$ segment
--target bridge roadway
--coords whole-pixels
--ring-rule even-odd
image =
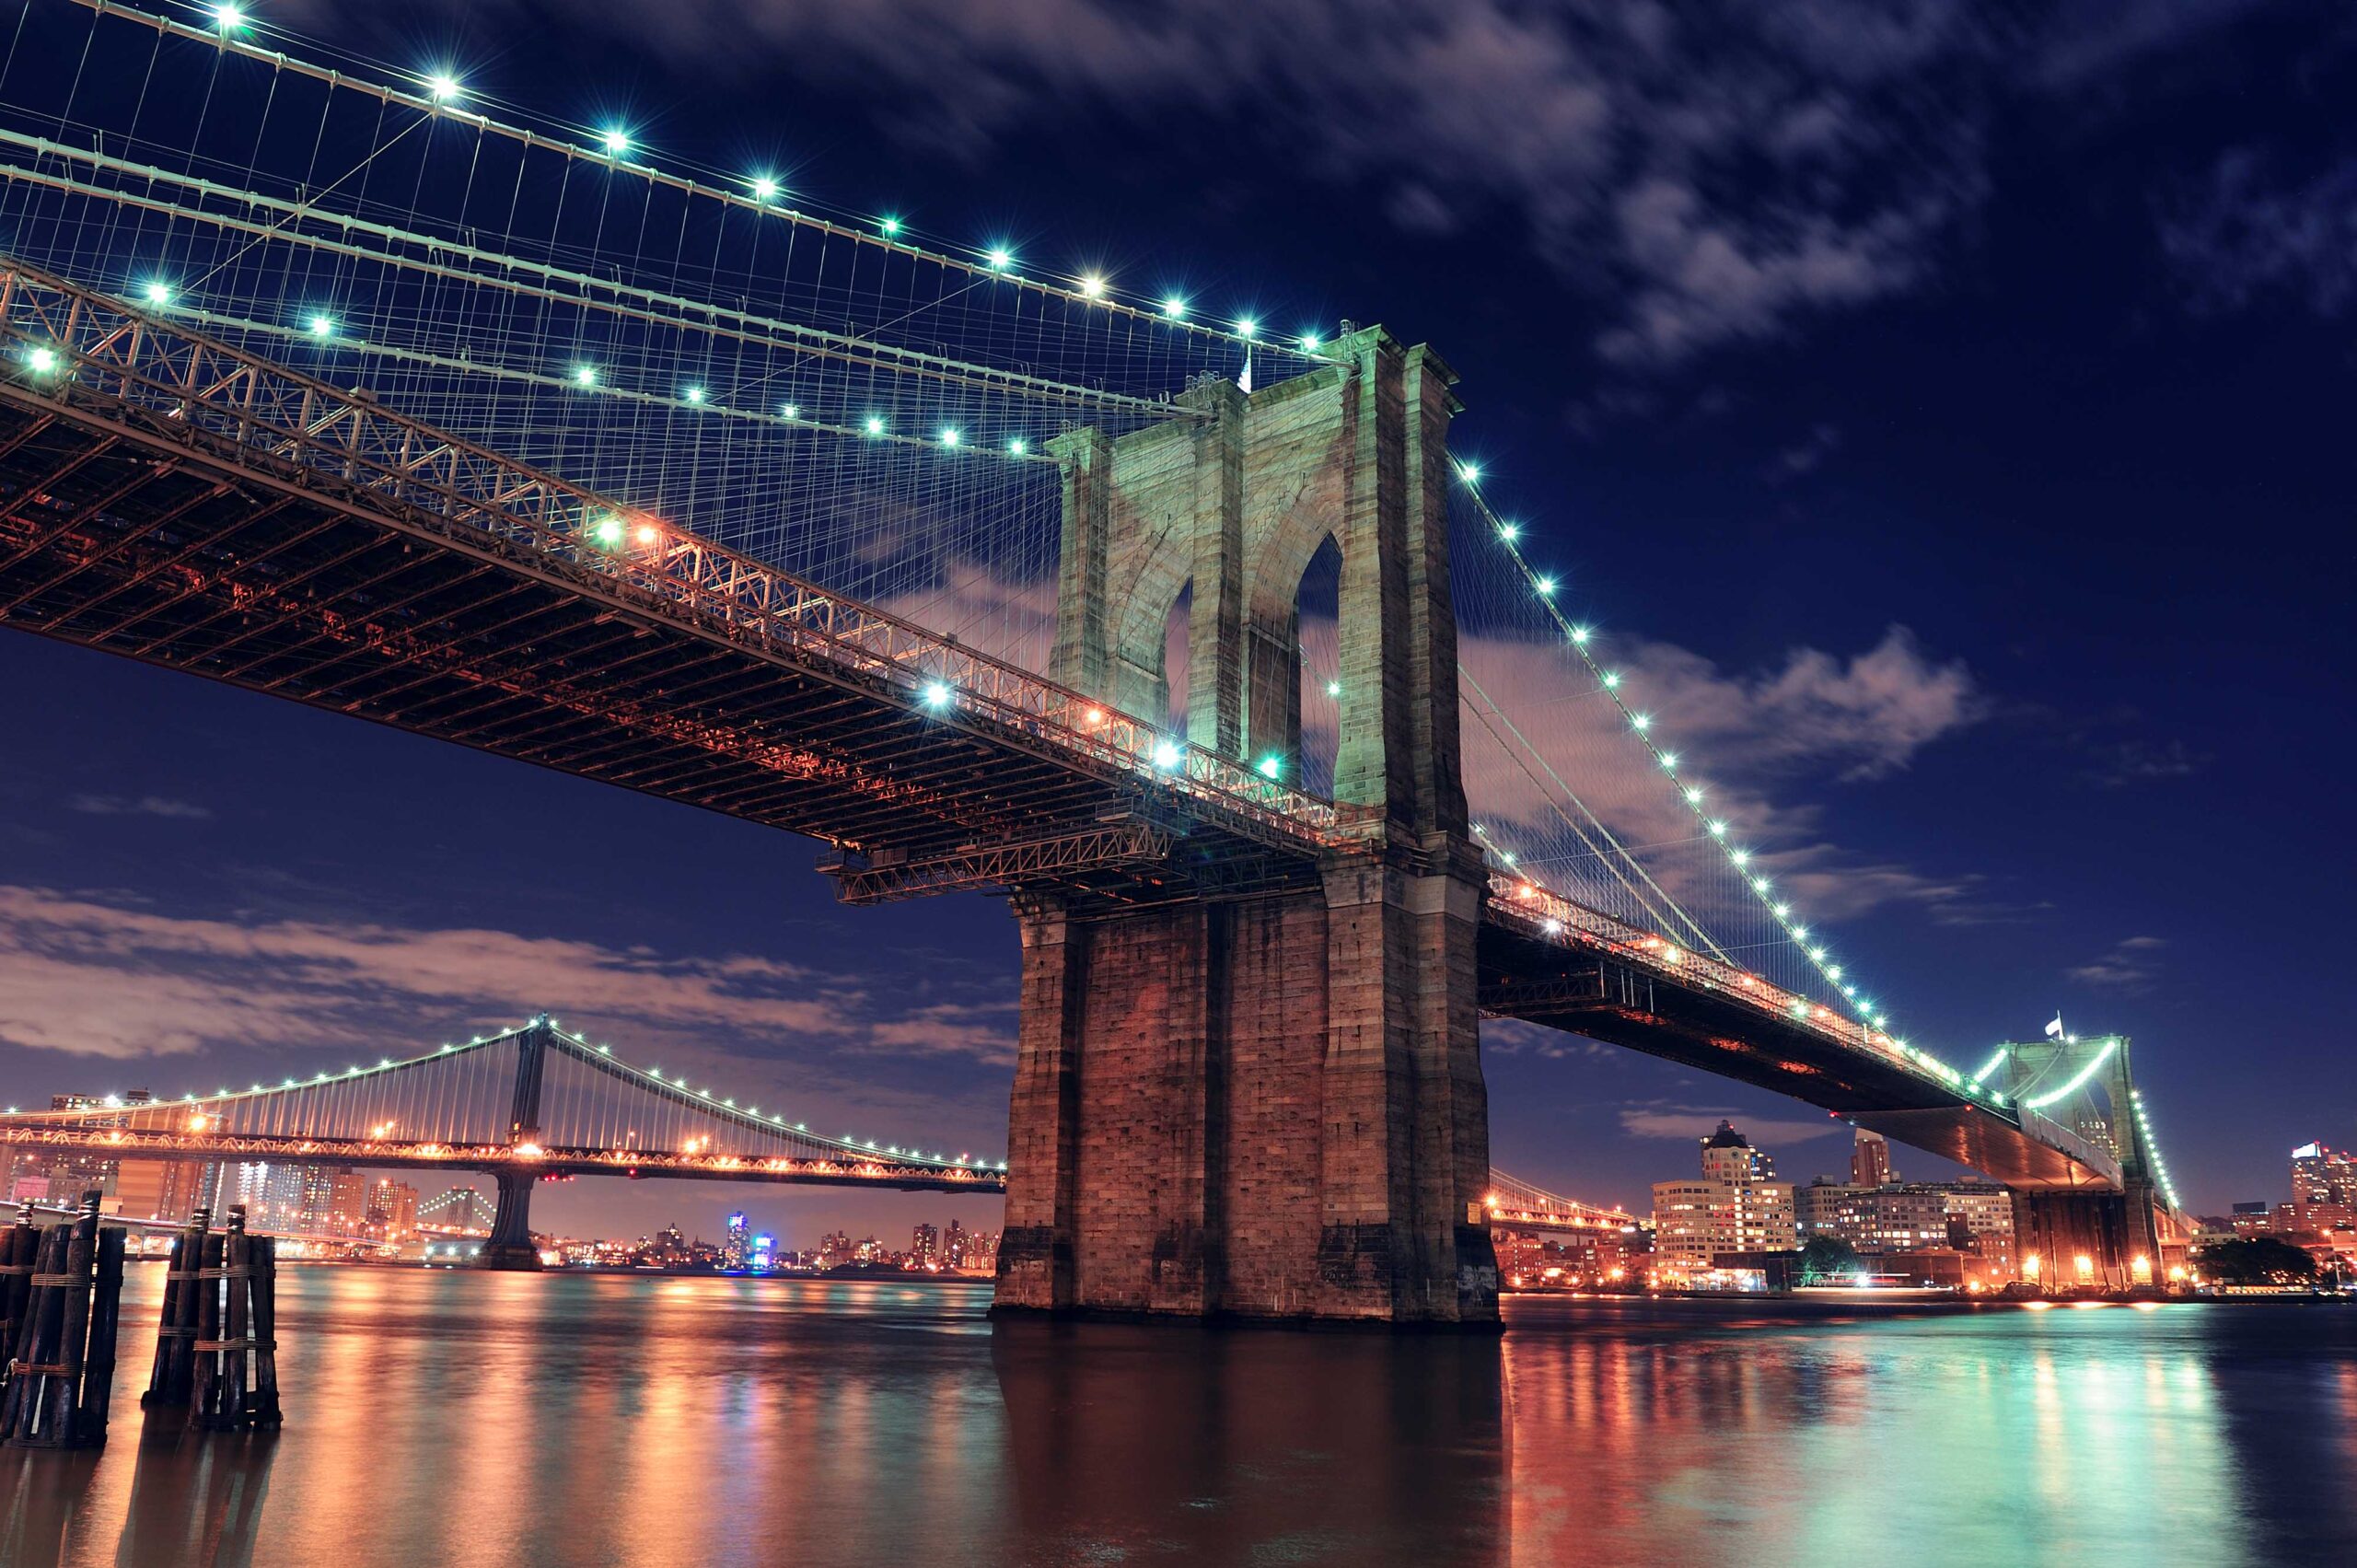
[[[392,1168],[461,1170],[531,1177],[610,1176],[797,1184],[850,1185],[949,1192],[1004,1192],[1004,1171],[908,1164],[888,1159],[819,1159],[495,1143],[447,1143],[426,1140],[205,1134],[69,1125],[22,1113],[0,1120],[0,1149],[177,1161],[278,1162]]]
[[[827,840],[847,898],[864,900],[964,888],[1016,890],[1034,881],[1126,903],[1307,883],[1362,828],[1342,809],[1051,682],[396,413],[61,279],[0,261],[0,623]],[[1495,877],[1480,943],[1483,1010],[1607,1040],[1773,1088],[2023,1187],[2120,1187],[2110,1156],[1862,1024],[1512,877]],[[366,1163],[459,1164],[451,1154],[384,1150]]]

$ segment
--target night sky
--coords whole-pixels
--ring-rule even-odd
[[[449,64],[493,99],[584,123],[621,115],[650,148],[730,168],[776,161],[796,191],[966,247],[1006,237],[1041,266],[1093,266],[1296,331],[1349,318],[1434,343],[1462,376],[1457,448],[1480,459],[1577,615],[1644,642],[1664,709],[1717,714],[1706,754],[1811,830],[1845,889],[1829,927],[1921,1039],[1967,1064],[2061,1013],[2074,1032],[2124,1031],[2180,1191],[2200,1212],[2283,1193],[2293,1144],[2357,1142],[2357,1081],[2344,1021],[2350,851],[2351,309],[2357,296],[2357,22],[2343,6],[2123,0],[2043,6],[1830,0],[1660,7],[1437,0],[1196,4],[1167,17],[1090,0],[697,0],[597,4],[261,6],[259,15],[406,71]],[[334,1067],[550,1010],[632,1057],[797,1109],[816,1127],[1003,1154],[1016,970],[1012,922],[980,899],[842,910],[807,841],[22,635],[0,635],[0,1098],[192,1086]],[[1514,1029],[1487,1040],[1496,1163],[1584,1199],[1643,1205],[1647,1183],[1692,1170],[1694,1135],[1731,1114],[1796,1178],[1844,1168],[1842,1130],[1816,1111],[1618,1051]],[[734,1202],[797,1245],[839,1224],[902,1239],[915,1218],[994,1224],[993,1202],[575,1182],[535,1210],[545,1226],[632,1235],[671,1218],[710,1236]]]

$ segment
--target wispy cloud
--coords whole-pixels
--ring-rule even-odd
[[[141,816],[193,820],[210,819],[214,814],[210,808],[198,804],[154,795],[144,795],[137,797],[84,794],[73,797],[68,804],[70,809],[82,814],[107,816]]]
[[[2102,956],[2066,970],[2069,980],[2103,990],[2133,993],[2148,990],[2158,977],[2160,951],[2167,946],[2165,938],[2142,935],[2124,939]]]
[[[1624,366],[1674,364],[1719,343],[1774,337],[1806,317],[1910,289],[1936,267],[1936,250],[1985,187],[1980,79],[2003,66],[1989,31],[1961,0],[1840,0],[1690,11],[1582,0],[1536,6],[1507,0],[1390,0],[1345,7],[1307,0],[1155,7],[1081,0],[682,0],[656,8],[593,0],[573,13],[701,68],[773,73],[903,89],[872,95],[886,130],[924,148],[977,159],[1011,134],[1122,116],[1163,133],[1194,116],[1279,142],[1301,178],[1368,194],[1401,229],[1432,236],[1503,216],[1572,283],[1609,306],[1596,348]]]
[[[2163,248],[2193,306],[2211,311],[2235,311],[2270,298],[2302,305],[2321,316],[2339,317],[2357,299],[2357,157],[2302,177],[2288,177],[2246,148],[2222,157],[2202,182],[2179,197],[2160,226]]]
[[[0,885],[0,1043],[116,1060],[196,1053],[225,1045],[277,1050],[407,1048],[547,1009],[637,1041],[696,1049],[725,1039],[719,1056],[830,1051],[969,1056],[998,1065],[1013,1059],[1010,1010],[991,998],[946,1000],[922,984],[888,987],[758,955],[689,957],[486,928],[425,928],[361,922],[178,914],[41,888]]]
[[[1697,1141],[1712,1134],[1723,1120],[1732,1121],[1757,1147],[1806,1141],[1846,1130],[1846,1124],[1834,1119],[1782,1121],[1750,1118],[1738,1109],[1671,1104],[1654,1101],[1621,1108],[1618,1114],[1622,1132],[1635,1137]]]
[[[2214,760],[2210,753],[2195,750],[2184,741],[2175,738],[2160,740],[2131,738],[2093,748],[2092,761],[2082,772],[2088,782],[2104,788],[2118,788],[2191,776]]]

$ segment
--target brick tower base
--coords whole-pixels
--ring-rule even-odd
[[[1489,1179],[1485,1092],[1480,1069],[1473,968],[1480,872],[1472,850],[1445,838],[1437,847],[1334,854],[1313,885],[1271,894],[1087,913],[1060,898],[1019,902],[1023,967],[1019,1058],[1012,1102],[1008,1193],[993,1310],[1495,1328],[1497,1265],[1480,1204]]]

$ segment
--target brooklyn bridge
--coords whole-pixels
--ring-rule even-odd
[[[374,82],[264,49],[230,20],[205,28],[99,5],[74,8],[96,50],[135,64],[47,131],[0,125],[0,624],[819,839],[843,900],[861,904],[972,891],[1004,897],[1021,936],[1021,1037],[1003,1152],[850,1135],[635,1067],[545,1016],[483,1039],[277,1085],[194,1086],[149,1107],[8,1113],[0,1144],[491,1170],[503,1193],[493,1261],[529,1251],[526,1199],[541,1174],[629,1174],[1005,1191],[996,1301],[1003,1309],[1478,1324],[1498,1314],[1492,1216],[1593,1214],[1493,1179],[1479,1037],[1484,1017],[1565,1031],[1779,1092],[2004,1181],[2026,1249],[2092,1255],[2105,1282],[2182,1242],[2182,1214],[2118,1040],[1943,1049],[1853,971],[1796,901],[1743,790],[1678,748],[1614,659],[1615,633],[1573,618],[1506,481],[1452,450],[1457,379],[1437,350],[1369,324],[1287,331],[984,245],[968,250],[800,204],[769,172],[702,170],[649,154],[622,128],[509,123],[446,76]]]

